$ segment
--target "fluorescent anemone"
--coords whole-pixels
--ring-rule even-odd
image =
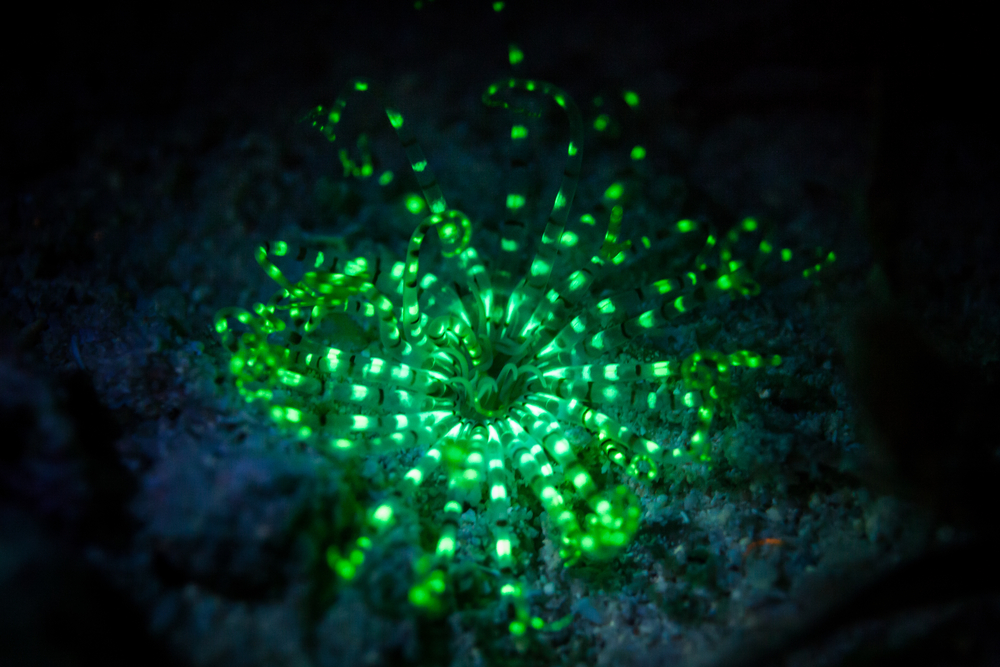
[[[459,515],[471,508],[484,518],[492,534],[488,557],[501,576],[500,594],[514,603],[513,634],[546,625],[530,615],[517,570],[523,565],[517,528],[508,520],[516,492],[526,490],[549,517],[563,563],[614,556],[632,540],[641,519],[639,501],[622,481],[629,476],[648,481],[668,467],[710,462],[709,431],[721,387],[729,383],[732,367],[774,365],[780,361],[743,350],[729,354],[701,350],[682,360],[661,359],[637,363],[613,362],[616,350],[712,299],[757,292],[747,267],[732,259],[731,248],[741,233],[754,231],[756,223],[750,218],[719,242],[710,233],[691,271],[615,293],[598,294],[594,281],[632,259],[630,243],[620,241],[622,186],[612,185],[605,196],[613,203],[605,236],[593,254],[583,252],[580,235],[565,228],[580,174],[584,128],[578,107],[565,92],[547,83],[511,78],[489,86],[483,102],[521,113],[512,100],[526,92],[546,96],[566,113],[571,131],[561,183],[533,257],[527,262],[526,190],[515,185],[506,196],[506,216],[489,263],[472,243],[473,225],[465,213],[449,208],[424,155],[400,113],[373,82],[354,80],[350,89],[379,97],[402,143],[429,212],[412,231],[405,260],[340,256],[331,244],[272,242],[259,248],[255,259],[281,288],[271,300],[247,310],[229,307],[216,316],[216,328],[231,355],[230,369],[245,400],[266,402],[272,419],[315,447],[339,456],[368,456],[416,449],[416,463],[368,514],[369,536],[393,524],[421,485],[444,486],[442,505],[417,511],[433,512],[435,550],[418,558],[410,599],[416,606],[437,609],[447,588],[447,565],[463,547],[458,535]],[[642,436],[601,410],[609,406],[653,411],[696,410],[696,425],[685,445],[670,447]],[[366,351],[350,352],[333,345],[322,324],[346,312],[378,335]],[[372,540],[366,535],[341,558],[333,548],[330,564],[343,578],[353,578]],[[348,99],[342,95],[330,109],[316,108],[312,123],[332,140]],[[441,246],[440,274],[421,270],[419,258],[428,232],[436,231]],[[619,473],[597,474],[583,461],[601,458]],[[675,224],[675,234],[698,233],[700,224],[685,219]],[[510,131],[515,151],[529,132],[517,122]],[[280,262],[297,265],[301,277],[293,282]]]

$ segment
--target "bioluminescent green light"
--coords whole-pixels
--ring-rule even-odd
[[[374,537],[389,533],[420,512],[425,545],[437,545],[416,559],[409,601],[422,609],[438,609],[449,584],[449,564],[457,557],[473,557],[459,538],[459,518],[467,508],[483,517],[490,530],[489,566],[501,573],[502,595],[512,601],[516,617],[509,626],[515,635],[545,624],[529,612],[530,603],[517,576],[528,540],[507,518],[514,496],[533,496],[552,521],[558,554],[568,566],[583,558],[610,558],[631,541],[640,523],[640,503],[626,485],[608,480],[631,477],[646,482],[675,467],[710,462],[709,428],[734,367],[752,368],[781,363],[744,350],[729,354],[700,350],[683,359],[620,363],[611,357],[626,344],[665,326],[709,300],[753,295],[758,289],[744,263],[732,258],[734,239],[757,228],[745,220],[738,231],[717,242],[709,233],[693,270],[636,287],[623,285],[621,266],[633,258],[632,243],[622,238],[625,186],[614,182],[603,192],[610,205],[606,231],[596,252],[576,230],[565,229],[581,172],[584,124],[577,106],[565,92],[547,83],[510,78],[489,85],[483,101],[521,114],[516,98],[525,92],[550,97],[569,121],[569,141],[559,187],[539,240],[533,245],[524,232],[527,188],[511,187],[505,202],[510,221],[485,251],[472,246],[473,223],[461,212],[450,208],[427,160],[404,119],[374,83],[356,79],[348,89],[379,98],[404,149],[421,194],[405,195],[404,205],[418,219],[402,259],[343,256],[331,245],[263,244],[254,257],[280,288],[273,298],[248,310],[229,308],[216,314],[215,329],[232,356],[228,366],[245,400],[267,402],[272,421],[331,456],[357,457],[413,451],[417,454],[391,489],[378,489],[356,550],[327,552],[330,565],[344,580],[354,578]],[[670,450],[601,412],[602,406],[615,406],[615,415],[637,410],[678,410],[682,406],[697,413],[697,424],[687,443]],[[348,316],[372,334],[360,353],[342,349],[331,335]],[[329,111],[317,107],[315,124],[330,138],[348,102],[342,95]],[[444,499],[434,508],[415,506],[414,490],[432,487]],[[597,447],[614,472],[587,470],[594,455],[579,456],[586,447]],[[438,237],[430,247],[439,252],[428,271],[425,239],[432,232]],[[703,228],[691,220],[680,220],[675,233],[692,233]],[[516,145],[527,137],[527,129],[515,123],[510,134]],[[598,223],[593,214],[582,215],[583,230]]]
[[[406,208],[414,215],[419,215],[423,212],[425,207],[424,200],[419,195],[411,194],[406,196],[405,201]]]
[[[524,60],[524,53],[518,46],[510,43],[508,53],[510,65],[515,66],[519,65]],[[502,8],[502,3],[495,3],[495,5],[500,4]]]

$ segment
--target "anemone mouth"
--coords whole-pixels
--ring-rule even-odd
[[[488,368],[472,371],[466,378],[455,378],[454,387],[457,391],[456,402],[461,416],[467,419],[480,420],[484,418],[501,418],[528,393],[529,387],[540,374],[538,370],[532,366],[519,365],[509,360],[509,355],[497,354]]]

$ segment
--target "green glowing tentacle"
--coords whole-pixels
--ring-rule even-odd
[[[510,508],[510,492],[508,484],[508,476],[504,467],[504,454],[497,429],[491,425],[487,428],[489,436],[484,451],[487,470],[486,480],[488,488],[487,518],[489,519],[494,539],[494,557],[498,567],[502,573],[509,574],[513,567],[512,536],[508,520],[508,512]]]
[[[566,112],[570,125],[570,140],[560,187],[554,200],[553,206],[534,258],[529,266],[529,273],[525,281],[519,289],[524,291],[527,301],[533,305],[548,283],[558,251],[559,245],[578,182],[581,169],[583,138],[583,123],[578,107],[564,91],[547,83],[513,78],[490,85],[483,97],[484,103],[490,106],[500,106],[511,109],[510,104],[499,99],[500,92],[507,94],[514,90],[536,91],[549,96]]]
[[[558,334],[558,330],[551,330],[553,324],[565,321],[565,314],[589,294],[589,288],[595,277],[595,273],[585,267],[568,275],[558,287],[550,289],[521,327],[516,337],[520,339],[525,339],[541,327],[546,332],[545,338],[549,339],[553,338]],[[519,323],[517,318],[510,318],[510,329],[516,328]]]
[[[565,399],[552,394],[537,393],[533,395],[544,402],[541,407],[561,420],[584,426],[601,439],[610,438],[629,449],[632,453],[658,457],[663,455],[662,447],[654,441],[643,438],[607,415],[593,409],[579,400]]]
[[[335,130],[347,105],[347,96],[353,92],[370,93],[375,95],[379,103],[383,108],[403,147],[431,213],[443,213],[447,207],[443,194],[421,148],[406,124],[403,116],[390,102],[382,87],[376,83],[362,78],[357,78],[351,80],[328,111],[318,106],[308,117],[317,128],[331,141],[335,140]]]
[[[524,258],[526,254],[527,225],[526,206],[528,186],[527,179],[528,153],[527,129],[517,121],[511,129],[511,153],[506,192],[505,215],[500,226],[500,251],[496,269],[494,273],[494,281],[498,290],[505,294],[511,293],[521,272]]]

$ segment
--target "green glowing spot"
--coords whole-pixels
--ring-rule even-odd
[[[561,209],[567,206],[568,202],[566,196],[561,189],[557,194],[555,200],[553,204],[553,209],[556,210]]]
[[[501,241],[501,247],[503,251],[510,252],[515,252],[520,247],[517,241],[511,239],[503,238]]]
[[[631,90],[627,90],[623,92],[622,96],[627,105],[633,109],[639,106],[640,102],[640,98],[638,94]]]
[[[408,211],[414,215],[418,215],[422,213],[425,207],[425,202],[421,196],[410,193],[405,198],[405,205]]]
[[[356,575],[357,567],[347,560],[341,559],[332,564],[332,569],[345,580],[351,580]]]
[[[440,538],[435,552],[440,555],[450,556],[454,553],[456,544],[454,538],[446,535]]]
[[[583,487],[587,484],[589,480],[589,476],[584,472],[578,472],[573,478],[573,483],[578,489]]]
[[[564,231],[560,238],[560,242],[562,246],[568,247],[572,247],[578,244],[579,239],[578,235],[571,231]]]
[[[744,231],[751,232],[757,229],[758,224],[755,218],[751,217],[746,217],[742,222],[742,228]]]
[[[646,236],[645,235],[641,237],[641,242],[645,249],[649,249],[651,247],[651,243],[650,239]]]
[[[514,125],[511,129],[511,140],[519,140],[526,139],[528,135],[528,129],[523,125]]]
[[[655,312],[651,310],[643,313],[638,317],[638,322],[642,327],[647,328],[651,328],[655,327]]]
[[[427,160],[420,160],[422,161],[415,162],[411,165],[414,172],[421,173],[426,169],[427,165]]]
[[[344,271],[346,275],[353,276],[360,275],[366,272],[368,268],[368,261],[364,258],[359,258],[346,262]]]
[[[391,522],[394,514],[391,506],[387,504],[382,504],[372,513],[372,519],[374,523],[379,526],[386,526]]]
[[[683,301],[683,297],[679,297],[674,300],[673,304],[675,309],[679,312],[685,312],[685,309]]]
[[[540,276],[549,273],[551,266],[548,262],[539,258],[536,258],[531,265],[530,271],[532,276]]]
[[[768,254],[772,252],[773,248],[772,244],[766,240],[762,240],[759,246],[760,253]]]
[[[593,125],[594,129],[599,132],[603,132],[607,128],[610,121],[609,115],[604,114],[600,114],[594,121]]]
[[[379,177],[378,181],[379,185],[384,187],[388,185],[393,181],[394,175],[392,171],[386,169]]]
[[[605,191],[604,196],[609,199],[615,200],[620,199],[624,192],[624,186],[620,183],[616,182],[609,186]]]
[[[511,544],[510,540],[505,538],[497,540],[496,545],[496,549],[498,557],[501,558],[509,557],[511,554]]]
[[[511,193],[507,195],[506,202],[507,209],[514,210],[519,209],[525,205],[525,198],[523,195],[516,193]]]
[[[524,635],[527,629],[526,624],[520,621],[514,620],[509,625],[509,632],[514,636],[520,636]]]
[[[278,376],[282,383],[293,387],[301,385],[305,382],[305,377],[297,373],[283,369],[278,369]]]
[[[717,286],[722,290],[729,290],[733,285],[732,281],[729,275],[721,275],[717,281]]]
[[[582,214],[580,217],[580,222],[584,224],[591,225],[591,226],[595,225],[596,221],[593,215],[589,214]]]
[[[643,160],[646,156],[646,149],[640,145],[636,145],[631,151],[630,155],[632,160],[638,161]]]
[[[687,233],[695,230],[697,226],[695,222],[689,219],[684,219],[677,222],[676,225],[679,232],[683,233]]]
[[[517,45],[513,43],[509,45],[509,62],[511,66],[515,66],[521,63],[524,58],[524,53]],[[499,11],[502,9],[503,3],[494,3],[494,7],[495,11]],[[497,7],[499,5],[499,10]]]
[[[789,248],[784,248],[781,252],[781,259],[786,262],[791,260],[792,256],[792,252]]]
[[[578,148],[574,142],[570,141],[569,145],[568,146],[568,155],[570,156],[574,156],[578,153]]]
[[[356,83],[355,81],[355,90],[360,91],[366,91],[368,88],[368,84],[365,82],[361,81],[357,81]]]
[[[492,500],[499,500],[507,497],[505,486],[497,484],[493,486],[490,492],[490,496]]]
[[[568,287],[571,292],[573,292],[584,286],[587,282],[586,275],[580,271],[576,271],[570,275]]]

